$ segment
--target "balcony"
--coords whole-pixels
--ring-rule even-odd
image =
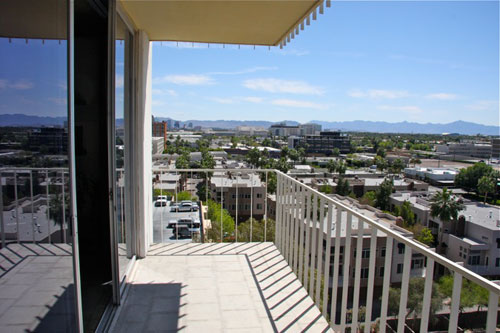
[[[242,222],[237,223],[240,212],[237,208],[231,227],[226,220],[211,219],[209,227],[205,212],[209,191],[200,200],[201,210],[189,212],[200,216],[201,228],[182,240],[166,232],[168,224],[162,219],[169,206],[154,207],[151,221],[141,221],[152,233],[152,242],[145,258],[135,260],[127,255],[127,247],[118,244],[122,286],[122,304],[116,308],[108,329],[115,332],[157,330],[199,331],[203,329],[214,331],[309,331],[313,332],[359,330],[378,327],[379,331],[436,330],[434,318],[452,332],[459,330],[462,318],[460,299],[462,286],[467,280],[482,287],[488,294],[488,304],[478,316],[481,327],[493,333],[498,322],[500,286],[445,258],[410,238],[408,234],[380,219],[348,205],[344,201],[327,196],[276,170],[242,169],[189,169],[183,170],[153,169],[153,174],[180,174],[174,186],[174,199],[185,189],[195,189],[185,184],[210,184],[210,177],[231,177],[236,208],[250,200],[250,229],[244,229]],[[60,328],[60,319],[73,315],[68,306],[72,301],[71,238],[66,224],[56,224],[46,208],[54,209],[54,202],[64,205],[53,192],[64,193],[65,184],[59,170],[15,169],[1,170],[2,190],[15,183],[9,203],[2,207],[2,234],[0,296],[4,305],[0,312],[0,321],[5,329],[33,330],[38,327]],[[432,313],[433,279],[444,272],[452,274],[453,284],[450,297],[442,303],[439,311]],[[241,177],[247,180],[249,174],[259,175],[263,189],[258,190],[250,186],[250,196],[240,196]],[[414,277],[424,280],[419,311],[414,313],[409,300],[415,297],[410,281]],[[258,193],[266,193],[262,222],[252,219]],[[36,188],[49,194],[42,199],[30,190],[27,198],[19,198],[17,190],[22,185],[26,189]],[[223,193],[218,197],[222,204],[232,195],[222,181],[211,193]],[[119,232],[124,232],[123,214],[118,214]],[[276,177],[276,188],[267,188],[272,175]],[[396,287],[402,290],[397,298],[388,297]],[[267,199],[272,192],[276,200],[274,208]],[[44,203],[29,211],[22,208],[34,206],[37,201]],[[38,239],[37,232],[46,229],[47,234]],[[117,186],[123,186],[122,178],[118,177]],[[56,278],[55,273],[61,281],[43,280]],[[123,210],[123,205],[119,204],[116,209]],[[131,262],[130,271],[125,269]]]

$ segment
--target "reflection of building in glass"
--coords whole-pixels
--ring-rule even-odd
[[[28,136],[28,143],[30,150],[40,151],[46,153],[60,154],[67,153],[67,141],[68,137],[66,128],[52,127],[43,127],[41,128],[33,129]]]

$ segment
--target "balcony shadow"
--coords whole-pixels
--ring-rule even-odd
[[[77,332],[77,326],[75,314],[74,285],[70,284],[63,289],[65,289],[63,293],[59,295],[54,295],[58,300],[51,306],[46,305],[48,312],[42,317],[37,316],[39,323],[34,330],[25,329],[25,332]]]
[[[123,303],[118,314],[115,318],[110,331],[113,332],[123,332],[127,331],[142,332],[151,331],[160,332],[174,332],[183,330],[185,326],[179,327],[179,320],[185,315],[180,313],[181,308],[186,305],[182,301],[183,294],[182,293],[183,285],[179,283],[162,283],[152,284],[133,284],[129,285],[125,301]]]

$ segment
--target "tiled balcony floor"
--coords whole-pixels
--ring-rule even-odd
[[[74,328],[74,302],[72,259],[71,246],[66,244],[11,244],[0,250],[0,332],[30,332],[34,331],[71,332]]]
[[[123,305],[119,309],[111,328],[113,332],[145,332],[149,331],[198,332],[331,332],[328,324],[314,305],[310,297],[273,243],[192,243],[188,244],[157,244],[152,246],[147,257],[137,262],[128,287]]]

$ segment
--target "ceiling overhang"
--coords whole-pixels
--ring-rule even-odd
[[[170,41],[191,42],[272,46],[283,45],[300,32],[319,13],[323,12],[324,0],[233,0],[229,1],[199,0],[119,0],[123,8],[138,29],[144,30],[148,35],[151,41]],[[326,5],[330,6],[330,1],[326,1]]]

